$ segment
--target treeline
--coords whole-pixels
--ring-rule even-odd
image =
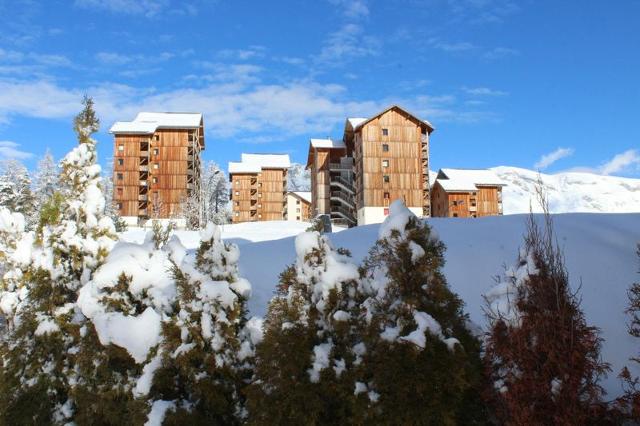
[[[393,203],[376,242],[362,262],[355,263],[347,250],[334,247],[325,234],[306,232],[295,238],[296,261],[282,272],[265,319],[249,318],[247,306],[252,286],[238,273],[239,248],[221,241],[219,229],[212,222],[201,231],[199,249],[189,253],[169,230],[157,225],[142,244],[118,242],[113,222],[105,213],[105,199],[92,135],[99,128],[90,98],[74,123],[80,144],[61,161],[59,184],[43,206],[33,230],[28,231],[23,215],[0,207],[0,308],[4,321],[0,338],[0,424],[256,424],[394,424],[453,425],[458,424],[555,425],[614,424],[640,419],[638,379],[627,369],[620,373],[627,393],[615,401],[606,401],[598,380],[611,369],[600,358],[601,339],[598,329],[585,320],[578,295],[570,287],[562,253],[556,245],[550,215],[541,226],[532,217],[518,259],[486,295],[487,331],[471,323],[461,300],[448,285],[442,270],[445,260],[445,246],[426,223],[415,216],[399,201]],[[629,290],[630,334],[640,336],[640,283]]]

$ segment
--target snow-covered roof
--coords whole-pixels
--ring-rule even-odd
[[[228,170],[229,174],[246,173],[258,173],[262,170],[260,166],[252,163],[236,162],[228,162]]]
[[[477,186],[506,186],[506,183],[497,176],[493,171],[486,169],[455,169],[445,168],[439,170],[436,181],[440,184],[445,191],[461,191],[465,192],[477,190]]]
[[[288,169],[291,165],[288,154],[251,154],[241,153],[241,162],[229,162],[229,174],[240,173],[259,173],[263,169]]]
[[[199,128],[202,120],[202,114],[198,113],[154,112],[140,112],[133,121],[127,122],[117,122],[111,127],[109,131],[114,134],[119,133],[137,133],[146,134],[153,133],[159,128],[178,128],[182,129]]]
[[[303,200],[309,203],[311,203],[312,196],[310,191],[291,191],[291,193],[296,195]]]
[[[355,129],[356,128],[361,124],[368,120],[367,118],[347,118],[347,120],[351,126]]]
[[[328,148],[330,149],[335,148],[339,148],[343,149],[347,147],[342,140],[328,139],[315,139],[311,138],[310,141],[311,146],[315,148]]]

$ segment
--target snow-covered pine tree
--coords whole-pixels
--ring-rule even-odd
[[[211,221],[217,224],[229,223],[230,215],[228,210],[229,196],[227,178],[217,163],[210,161],[203,165],[202,176],[202,206],[204,219],[205,223]]]
[[[354,365],[357,355],[354,351],[353,314],[356,304],[355,296],[359,278],[358,267],[351,262],[347,252],[333,248],[327,237],[315,232],[299,234],[295,241],[297,260],[281,274],[276,296],[270,302],[264,326],[264,338],[257,348],[256,372],[249,396],[249,424],[361,424],[364,406],[354,395]]]
[[[16,325],[1,347],[3,389],[0,398],[3,409],[0,422],[15,424],[62,424],[74,418],[75,403],[72,396],[72,388],[83,381],[82,374],[78,369],[78,357],[83,350],[81,330],[88,324],[76,304],[79,287],[89,279],[93,270],[99,266],[114,243],[113,225],[110,219],[104,216],[104,198],[100,186],[100,167],[96,161],[96,143],[91,136],[98,129],[92,99],[85,97],[83,101],[84,109],[75,119],[74,126],[80,144],[62,160],[60,178],[61,194],[53,197],[45,208],[35,241],[31,249],[31,262],[23,274],[23,284],[28,292],[22,308],[14,319]]]
[[[546,200],[541,199],[546,220],[541,230],[533,215],[529,216],[527,233],[516,265],[506,270],[504,277],[484,296],[487,302],[485,310],[490,326],[486,341],[484,361],[491,384],[488,389],[488,399],[495,410],[498,420],[504,424],[532,424],[583,425],[601,413],[601,388],[598,384],[599,379],[608,369],[608,365],[602,362],[600,356],[601,339],[597,328],[587,324],[577,293],[571,289],[563,255],[556,242]]]
[[[37,207],[39,208],[47,202],[53,195],[57,189],[59,176],[59,168],[51,152],[47,149],[43,157],[38,162],[37,169],[35,172],[33,183],[33,190]]]
[[[479,397],[482,384],[482,369],[479,340],[469,331],[468,317],[463,311],[463,302],[448,286],[442,271],[445,247],[430,227],[416,216],[398,199],[390,205],[390,213],[380,228],[378,240],[363,263],[362,293],[369,296],[362,304],[361,321],[361,341],[356,348],[360,354],[362,361],[355,393],[370,401],[367,421],[379,424],[417,424],[434,425],[457,424],[479,424],[485,421],[486,413]]]
[[[2,172],[0,175],[0,206],[7,207],[10,211],[21,213],[25,217],[27,229],[31,229],[37,221],[35,198],[31,188],[31,179],[28,171],[24,165],[18,160],[11,159],[2,161]]]
[[[624,367],[619,376],[622,380],[625,392],[618,402],[623,412],[632,420],[636,422],[640,421],[640,378],[636,375],[632,373],[628,367]],[[630,320],[627,326],[629,334],[635,338],[640,338],[640,282],[633,283],[627,292],[628,300],[628,306],[625,313],[630,316]],[[634,366],[633,370],[637,371],[640,366],[640,350],[638,354],[630,359]],[[640,260],[640,243],[638,243],[636,252]]]
[[[155,373],[149,395],[153,407],[170,407],[164,414],[165,424],[239,424],[244,414],[242,391],[243,383],[251,376],[250,361],[253,356],[255,338],[259,335],[259,326],[252,320],[246,320],[246,302],[250,294],[251,287],[248,281],[240,277],[238,271],[239,250],[236,245],[224,243],[220,237],[220,232],[216,225],[209,223],[201,233],[201,243],[195,254],[188,254],[179,263],[175,263],[173,272],[177,288],[177,293],[174,311],[163,324],[162,335],[163,339],[159,351],[160,364]]]

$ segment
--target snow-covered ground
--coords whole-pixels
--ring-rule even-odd
[[[536,185],[540,176],[550,203],[550,208],[553,213],[586,212],[598,212],[617,213],[640,212],[640,179],[625,178],[599,175],[590,173],[573,173],[543,174],[530,170],[513,167],[496,167],[491,169],[504,181],[508,184],[503,190],[503,208],[505,214],[528,213],[530,204],[534,205],[534,211],[540,211],[535,198]]]
[[[582,306],[590,323],[601,328],[605,339],[603,354],[604,359],[612,364],[612,372],[603,384],[610,395],[617,395],[621,390],[616,376],[629,357],[635,354],[640,346],[638,341],[629,337],[626,331],[626,291],[630,284],[640,279],[638,258],[635,254],[636,245],[640,240],[640,214],[564,214],[554,216],[558,240],[565,251],[567,265],[572,285],[576,288],[581,285]],[[484,324],[482,295],[494,284],[493,277],[515,261],[525,228],[526,214],[482,218],[471,220],[438,218],[428,220],[447,246],[445,273],[450,285],[465,300],[467,312],[475,323]],[[262,316],[277,284],[279,273],[295,259],[294,235],[306,228],[306,224],[291,222],[264,222],[225,226],[222,237],[240,243],[240,274],[251,282],[254,292],[249,304],[252,314]],[[333,234],[329,236],[335,245],[349,249],[356,261],[361,261],[377,238],[378,225],[368,225]],[[188,248],[196,248],[198,233],[183,231],[177,234]],[[141,240],[144,233],[130,230],[123,238]]]

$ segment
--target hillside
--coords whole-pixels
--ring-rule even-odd
[[[629,357],[636,354],[639,342],[626,335],[626,291],[630,284],[640,279],[635,248],[640,239],[640,214],[567,214],[555,216],[557,235],[566,255],[566,263],[573,288],[581,287],[580,294],[588,322],[601,328],[605,341],[602,355],[613,367],[604,385],[610,396],[618,395],[621,390],[616,376]],[[499,274],[504,266],[514,263],[525,228],[525,214],[468,220],[436,218],[428,220],[447,246],[445,273],[449,283],[466,303],[466,310],[475,323],[484,324],[482,295],[494,284],[493,277]],[[273,294],[279,273],[295,259],[294,234],[301,230],[302,224],[291,223],[277,223],[270,231],[272,237],[282,236],[287,237],[275,240],[263,240],[269,225],[264,223],[246,224],[241,229],[227,228],[222,235],[241,243],[240,271],[253,285],[253,293],[249,304],[252,314],[264,316],[268,302]],[[369,225],[331,234],[334,245],[349,249],[358,262],[365,256],[377,237],[378,225]],[[179,232],[182,242],[190,248],[195,248],[198,238],[194,232]],[[139,239],[141,234],[132,232],[124,235],[124,239]]]
[[[640,179],[625,178],[584,173],[539,174],[534,171],[520,168],[503,166],[493,168],[500,178],[509,185],[503,189],[503,204],[504,214],[529,213],[530,200],[534,206],[534,211],[540,211],[535,200],[535,188],[540,176],[550,203],[550,208],[553,213],[586,212],[601,213],[615,213],[640,212]]]

